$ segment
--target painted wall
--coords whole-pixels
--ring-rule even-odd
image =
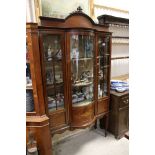
[[[129,74],[129,59],[115,59],[117,60],[112,60],[111,63],[111,77],[114,77],[126,74]],[[112,44],[112,57],[124,57],[129,56],[129,44],[119,44],[115,43],[117,44]]]
[[[35,9],[34,0],[26,0],[26,22],[36,22]]]
[[[89,0],[41,0],[42,8],[42,15],[45,16],[51,17],[64,18],[70,14],[72,12],[76,10],[78,6],[82,6],[81,7],[85,13],[89,15]]]
[[[94,0],[94,3],[99,5],[103,5],[106,6],[120,9],[125,10],[127,10],[128,12],[129,8],[130,4],[129,6],[130,1],[128,0]]]
[[[113,37],[112,42],[113,42],[112,45],[112,58],[115,57],[124,57],[129,56],[129,39],[116,39],[118,38],[114,39]],[[112,60],[111,63],[111,77],[120,76],[125,74],[129,74],[129,59],[115,59],[117,60]],[[114,33],[112,35],[114,36],[129,37],[129,27],[117,26],[111,26],[109,29],[109,30]],[[115,44],[114,42],[115,40]]]

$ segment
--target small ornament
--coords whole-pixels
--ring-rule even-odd
[[[51,61],[52,59],[52,51],[50,45],[48,48],[48,53],[47,51],[48,57],[48,61]]]

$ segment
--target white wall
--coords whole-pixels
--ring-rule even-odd
[[[125,74],[129,74],[129,59],[115,59],[117,60],[112,60],[111,65],[111,79],[113,77],[120,76]]]
[[[76,11],[78,6],[82,6],[81,7],[85,13],[89,15],[89,0],[41,0],[42,6],[42,12],[43,16],[53,17],[60,18],[64,18],[70,14],[71,12]]]
[[[110,26],[109,28],[109,32],[110,31],[114,33],[111,35],[115,36],[128,37],[129,35],[129,28],[128,27],[120,26]]]
[[[113,59],[115,60],[111,60],[111,77],[114,77],[126,74],[129,74],[129,59]],[[124,57],[129,56],[129,45],[127,44],[112,44],[112,57]]]
[[[127,39],[116,39],[118,38],[114,39],[113,37],[112,41],[116,43],[112,43],[112,58],[121,57],[125,57],[129,56],[129,42],[128,44],[129,40]],[[125,74],[129,74],[129,59],[113,59],[115,60],[111,60],[111,77],[120,76]],[[129,29],[128,27],[118,26],[112,26],[108,29],[112,32],[113,32],[112,36],[127,37],[129,37]]]
[[[120,9],[125,10],[129,10],[129,2],[131,1],[127,0],[94,0],[94,3],[100,5],[111,7]]]
[[[34,0],[26,0],[26,22],[36,22],[35,9],[34,4]]]

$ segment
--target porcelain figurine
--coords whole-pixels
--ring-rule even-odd
[[[51,61],[52,59],[52,51],[50,46],[49,45],[47,53],[48,55],[48,61]]]
[[[46,74],[46,78],[47,84],[53,84],[54,80],[54,79],[53,75],[51,71],[47,71]]]

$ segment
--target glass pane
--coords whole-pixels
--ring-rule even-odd
[[[33,94],[33,90],[28,90],[27,88],[26,93],[26,112],[33,112],[34,110],[34,105]]]
[[[29,88],[27,87],[32,88],[32,83],[31,74],[30,67],[30,63],[26,63],[26,87]]]
[[[29,55],[28,44],[26,44],[26,112],[33,112],[34,110],[34,106],[33,91],[32,82],[31,75],[30,66],[30,62],[29,58],[30,59]]]
[[[49,111],[53,111],[62,108],[64,108],[64,90],[63,77],[62,58],[61,36],[62,35],[56,35],[52,34],[54,35],[44,35],[43,38],[43,42],[44,60],[46,76],[46,87],[48,99],[48,105]]]
[[[74,106],[79,106],[86,105],[92,103],[93,99],[93,86],[94,88],[93,79],[93,62],[94,64],[93,55],[93,36],[83,35],[71,35],[70,39],[71,43],[71,47],[70,51],[71,57],[71,69],[72,77],[71,75],[72,85],[72,102]]]
[[[109,37],[105,37],[102,35],[99,36],[98,44],[98,48],[99,52],[98,51],[99,56],[98,54],[99,64],[99,68],[98,85],[98,98],[101,98],[108,95],[108,74],[110,62],[110,48],[109,44],[110,39]]]

